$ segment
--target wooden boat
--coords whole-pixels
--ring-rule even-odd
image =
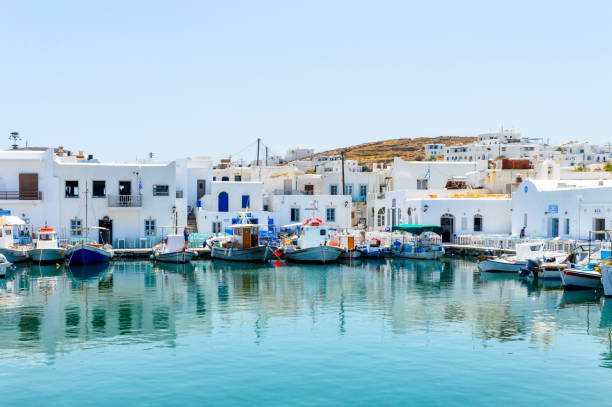
[[[411,234],[414,237],[406,243],[404,234],[402,234],[402,241],[396,240],[390,249],[395,256],[413,259],[436,260],[442,257],[445,252],[444,247],[438,244],[434,243],[435,237],[440,236],[442,232],[440,226],[430,225],[395,225],[392,230]]]
[[[276,248],[268,245],[261,244],[260,237],[260,227],[267,227],[270,225],[262,225],[256,224],[255,218],[251,217],[249,210],[240,213],[237,224],[231,225],[232,235],[210,239],[207,243],[211,249],[211,258],[239,262],[253,262],[257,263],[266,262],[275,256]]]
[[[69,248],[66,252],[65,256],[70,264],[80,265],[102,263],[106,263],[110,261],[114,254],[114,253],[110,245],[98,244],[88,242],[85,240],[82,241]]]
[[[24,262],[29,260],[28,247],[24,246],[15,245],[13,238],[13,227],[17,227],[25,225],[24,221],[16,216],[5,215],[0,217],[0,254],[4,255],[9,263],[17,263]]]
[[[45,227],[39,230],[38,237],[35,247],[29,250],[29,255],[33,262],[40,264],[47,263],[58,263],[64,260],[67,249],[59,246],[57,239],[57,235],[53,228]]]
[[[285,257],[288,261],[308,263],[318,263],[322,264],[334,262],[339,258],[343,251],[341,247],[327,245],[330,238],[328,230],[321,219],[315,218],[309,218],[302,226],[302,232],[297,241],[297,247],[292,245],[284,247],[284,253]]]

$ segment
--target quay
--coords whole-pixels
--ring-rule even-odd
[[[451,256],[456,256],[477,257],[482,255],[497,256],[504,254],[515,255],[516,251],[515,249],[503,248],[498,248],[476,245],[452,244],[445,243],[441,245],[445,248],[445,254]]]
[[[129,248],[127,249],[113,249],[116,258],[131,258],[135,259],[150,258],[153,254],[153,248]],[[194,251],[198,253],[196,258],[201,259],[206,259],[210,258],[210,248],[189,248],[189,250]]]

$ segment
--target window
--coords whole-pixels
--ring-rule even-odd
[[[326,221],[331,222],[335,222],[335,208],[327,208],[326,211]]]
[[[298,208],[291,208],[291,221],[294,222],[299,222],[300,220],[300,209]]]
[[[241,181],[241,175],[235,175],[234,177],[234,181],[239,182]]]
[[[367,195],[367,185],[360,185],[359,190],[359,195],[363,197]]]
[[[384,207],[380,209],[379,210],[377,214],[377,226],[381,227],[385,225],[385,209]]]
[[[565,220],[565,235],[569,235],[570,233],[570,220],[571,219],[567,218]]]
[[[72,219],[70,222],[71,236],[81,236],[82,234],[81,226],[82,224],[80,219]]]
[[[336,185],[330,185],[330,195],[337,195],[338,193],[338,186]]]
[[[229,181],[229,177],[225,176],[223,177],[222,177],[221,181]]]
[[[212,222],[212,233],[220,233],[221,231],[221,222]]]
[[[346,184],[344,188],[344,195],[352,195],[353,193],[353,185],[351,184]]]
[[[92,197],[95,198],[103,198],[106,196],[105,181],[93,181],[93,188]]]
[[[475,215],[474,218],[474,232],[482,232],[483,226],[483,219],[481,215]]]
[[[149,220],[145,220],[145,236],[155,236],[156,234],[156,221],[152,219],[147,219]]]
[[[153,188],[153,196],[169,196],[169,186],[167,185],[154,185]]]
[[[428,179],[417,179],[417,190],[427,190],[428,188]]]
[[[320,231],[320,235],[323,236],[327,235],[326,234],[326,230],[325,229],[321,229]]]
[[[78,198],[79,196],[79,190],[78,181],[65,181],[65,197],[68,198]]]
[[[248,195],[242,195],[242,208],[245,209],[250,207],[250,196]]]

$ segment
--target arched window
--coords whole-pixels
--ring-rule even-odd
[[[377,226],[381,227],[385,226],[385,208],[383,207],[379,209],[377,216]]]
[[[221,181],[229,181],[229,177],[225,176],[223,177],[222,177]]]
[[[474,232],[482,232],[483,230],[483,219],[482,215],[478,214],[474,216],[474,226],[473,228]]]
[[[229,208],[229,203],[228,194],[225,192],[221,192],[218,196],[218,211],[221,212],[228,212]]]

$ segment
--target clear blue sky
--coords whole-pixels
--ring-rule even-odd
[[[106,160],[131,160],[152,150],[161,160],[190,155],[222,156],[236,152],[260,136],[277,154],[298,146],[324,149],[389,138],[448,135],[469,136],[501,126],[514,127],[527,136],[549,138],[553,144],[579,138],[603,145],[612,138],[612,2],[572,1],[312,1],[98,1],[0,1],[0,134],[18,131],[33,145],[62,146],[90,151]]]

